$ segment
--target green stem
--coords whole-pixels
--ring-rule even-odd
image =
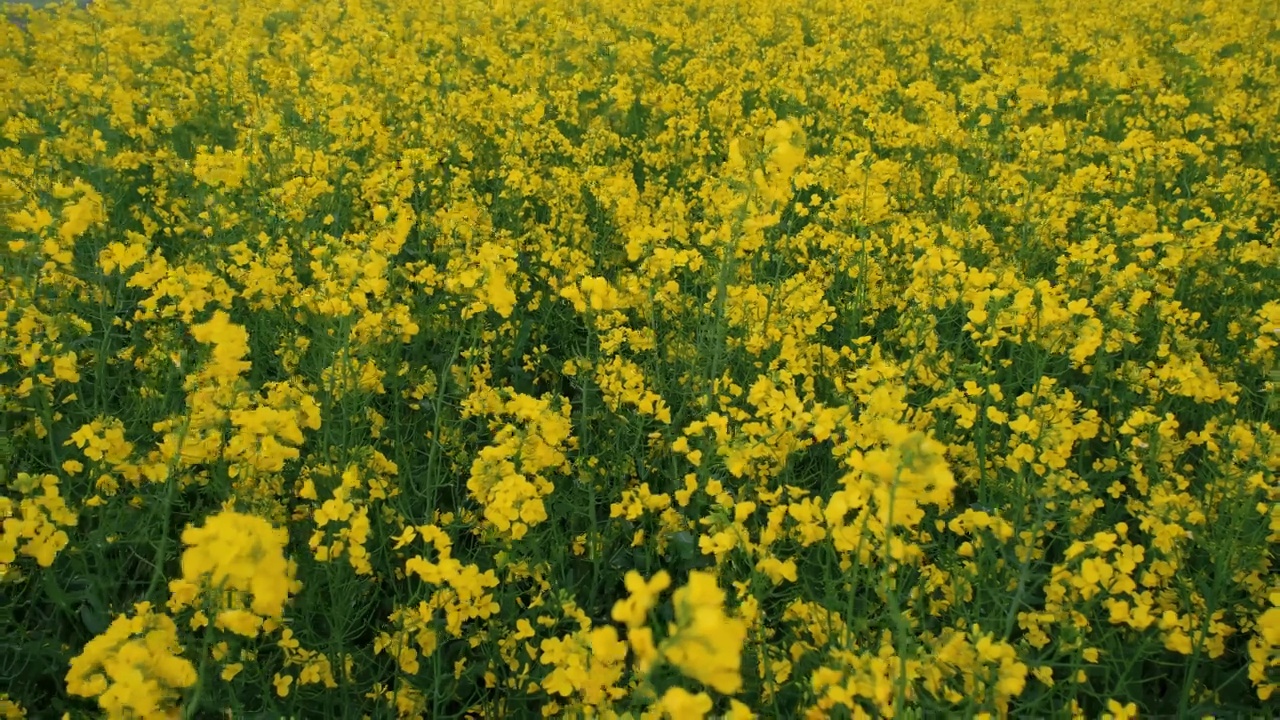
[[[177,447],[174,455],[167,464],[166,490],[163,514],[164,512],[163,532],[152,561],[153,570],[146,597],[153,597],[156,590],[162,583],[164,578],[164,560],[168,552],[170,541],[169,527],[172,520],[174,500],[178,483],[177,470],[180,463],[182,450],[190,425],[190,411],[179,428]]]
[[[200,655],[200,663],[197,673],[196,684],[189,701],[183,710],[183,719],[187,720],[196,717],[199,709],[202,692],[204,687],[209,658],[209,649],[211,645],[213,630],[213,622],[211,618],[206,625]]]

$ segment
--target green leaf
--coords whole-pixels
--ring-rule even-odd
[[[92,607],[88,604],[81,604],[79,611],[79,615],[86,628],[94,635],[98,635],[105,631],[108,625],[108,619],[105,613],[98,610]]]

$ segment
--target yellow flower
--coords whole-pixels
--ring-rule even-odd
[[[75,352],[70,352],[54,359],[53,364],[55,377],[60,380],[71,383],[79,382],[80,378],[80,374],[77,369],[78,359]]]
[[[91,640],[71,663],[66,679],[68,693],[84,697],[96,697],[100,708],[109,718],[153,717],[176,708],[181,696],[180,691],[195,684],[197,678],[194,665],[181,656],[182,648],[178,642],[176,625],[168,615],[153,613],[148,602],[136,605],[133,617],[119,615],[102,634]]]
[[[4,578],[10,564],[14,563],[18,554],[29,556],[41,567],[51,567],[58,553],[69,544],[69,536],[64,529],[77,525],[78,515],[69,509],[60,493],[58,477],[53,475],[33,476],[20,471],[10,483],[10,487],[22,496],[17,502],[0,495],[0,579]]]
[[[724,694],[735,694],[743,683],[740,672],[741,654],[747,632],[746,625],[742,620],[726,616],[723,611],[724,593],[718,586],[714,575],[699,571],[692,571],[688,583],[673,594],[676,621],[671,636],[661,645],[662,657],[686,675]]]
[[[248,352],[248,334],[244,327],[231,322],[226,312],[217,309],[207,322],[191,326],[191,335],[200,343],[214,345],[208,372],[213,376],[224,377],[233,377],[248,371],[250,363],[242,359]]]
[[[712,699],[705,693],[691,693],[677,686],[667,690],[654,708],[673,720],[701,720],[712,710],[713,704]]]
[[[0,693],[0,717],[4,720],[23,720],[27,716],[26,712],[20,704],[10,699],[7,693]]]
[[[757,561],[756,570],[766,575],[774,585],[780,585],[783,581],[794,582],[798,579],[796,563],[794,559],[780,560],[775,557],[767,557]]]
[[[282,675],[278,673],[273,676],[273,684],[277,695],[283,698],[288,696],[294,679],[291,675]]]
[[[221,603],[226,593],[239,594],[250,598],[249,609],[262,618],[281,618],[289,594],[294,590],[293,565],[285,559],[284,552],[288,539],[286,530],[275,528],[265,519],[232,511],[225,511],[208,518],[202,527],[188,527],[182,534],[182,541],[187,547],[181,557],[182,579],[185,583],[203,588],[214,603]],[[241,634],[250,629],[251,623],[240,614],[219,615],[219,622]]]
[[[546,692],[568,697],[578,695],[586,706],[599,706],[623,696],[617,686],[624,676],[627,644],[619,639],[615,628],[608,626],[588,630],[583,630],[570,636],[544,639],[540,645],[539,663],[554,667],[541,684]]]
[[[1136,703],[1131,702],[1122,704],[1121,702],[1114,699],[1109,699],[1106,704],[1107,709],[1102,716],[1105,720],[1130,720],[1139,716]]]
[[[215,623],[217,627],[229,630],[237,634],[247,637],[256,637],[263,624],[262,619],[253,613],[243,610],[225,610],[217,614]]]
[[[624,623],[630,628],[638,627],[647,623],[648,614],[656,602],[658,595],[670,586],[670,575],[665,571],[658,571],[647,583],[637,571],[628,571],[624,579],[625,586],[630,594],[628,598],[616,602],[612,609],[612,616],[615,621]]]

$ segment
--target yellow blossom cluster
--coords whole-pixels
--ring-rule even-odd
[[[214,613],[214,625],[246,637],[256,637],[266,620],[281,620],[288,597],[300,588],[294,577],[297,568],[285,557],[286,531],[275,528],[263,518],[227,510],[209,517],[201,527],[190,527],[182,532],[182,542],[187,546],[181,557],[181,577],[170,582],[169,610],[177,612],[187,607],[195,607],[201,614],[206,609]]]
[[[549,519],[542,498],[552,492],[553,484],[543,473],[562,472],[568,462],[563,449],[573,439],[567,404],[554,402],[548,396],[538,399],[516,392],[502,393],[480,384],[464,402],[463,417],[479,415],[488,418],[493,434],[493,441],[478,452],[470,468],[467,490],[483,509],[483,517],[500,534],[517,541],[524,538],[530,528]]]
[[[146,602],[137,604],[132,615],[121,615],[100,635],[91,640],[71,662],[66,678],[67,692],[80,696],[94,698],[102,712],[109,718],[168,718],[178,706],[182,691],[197,682],[196,667],[183,656],[176,625],[170,616],[154,612]]]
[[[9,488],[19,494],[17,502],[7,497],[0,497],[0,583],[19,580],[23,574],[16,565],[18,555],[26,555],[42,567],[52,566],[56,555],[69,544],[68,529],[77,524],[78,515],[69,508],[59,490],[59,479],[53,475],[34,477],[25,473],[20,474],[10,482]]]

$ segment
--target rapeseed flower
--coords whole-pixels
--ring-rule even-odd
[[[118,610],[167,590],[173,632],[150,610],[142,634],[118,634],[90,672],[62,685],[39,663],[16,664],[0,712],[67,705],[78,690],[122,712],[199,715],[252,706],[279,714],[743,716],[749,706],[792,717],[1189,715],[1225,677],[1242,714],[1268,707],[1277,684],[1273,545],[1280,539],[1277,248],[1278,37],[1271,5],[1263,1],[1010,2],[688,0],[611,4],[534,0],[421,7],[378,0],[117,1],[5,10],[0,49],[0,579],[26,609],[0,630],[22,654],[89,647]],[[200,682],[151,668],[134,647],[163,635],[156,658],[199,648]],[[1172,658],[1194,659],[1174,692],[1133,673]],[[116,652],[151,674],[102,671]]]
[[[72,661],[66,679],[68,693],[93,698],[108,718],[154,718],[169,717],[179,708],[183,690],[194,685],[197,679],[195,666],[183,656],[176,625],[169,616],[154,612],[148,603],[138,603],[132,616],[119,615],[103,633],[90,641]]]
[[[282,618],[288,597],[299,589],[295,578],[296,566],[284,556],[287,534],[262,518],[233,511],[225,511],[207,518],[203,526],[184,529],[181,540],[186,547],[181,558],[181,578],[172,582],[175,608],[196,603],[197,596],[217,611],[217,622],[219,626],[250,637],[257,635],[263,620]]]

